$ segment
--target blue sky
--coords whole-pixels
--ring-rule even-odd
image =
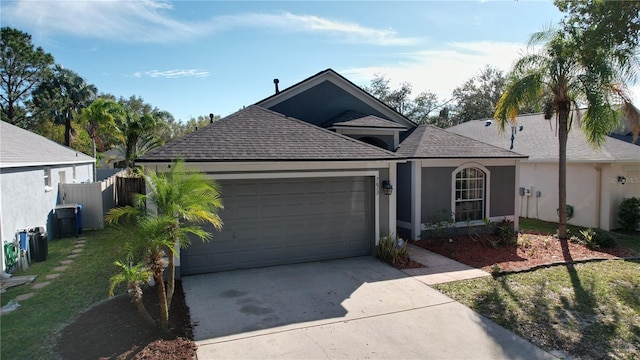
[[[364,1],[285,2],[263,1],[165,1],[149,0],[127,1],[19,1],[3,0],[0,5],[2,26],[14,27],[32,35],[34,43],[53,55],[57,63],[77,72],[101,91],[124,97],[135,95],[182,120],[212,113],[225,116],[272,94],[274,90],[273,79],[279,77],[281,90],[326,68],[332,68],[359,85],[367,85],[374,74],[384,74],[396,87],[401,81],[413,84],[413,96],[424,90],[435,92],[442,99],[448,99],[453,89],[475,74],[487,63],[506,71],[524,50],[528,35],[560,20],[562,15],[550,1],[429,1],[412,2]]]

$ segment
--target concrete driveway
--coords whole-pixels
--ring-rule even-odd
[[[549,354],[419,281],[371,257],[356,258],[183,277],[183,286],[198,346],[198,359],[361,359],[365,358],[394,359],[554,359]]]

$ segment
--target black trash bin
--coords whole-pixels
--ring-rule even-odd
[[[39,228],[34,228],[29,231],[29,240],[31,256],[31,260],[37,262],[41,262],[46,260],[48,256],[48,241],[47,236],[45,232]]]
[[[58,238],[70,236],[78,236],[78,221],[77,217],[78,211],[78,204],[74,203],[75,204],[69,204],[57,205],[55,208],[55,212],[57,220],[58,230]]]

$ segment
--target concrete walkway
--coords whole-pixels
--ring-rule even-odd
[[[355,258],[183,277],[183,285],[186,301],[190,309],[199,360],[212,359],[556,359],[549,354],[448,297],[433,289],[423,282],[371,257]]]
[[[476,278],[490,276],[490,274],[486,272],[461,263],[446,257],[427,250],[409,243],[407,246],[410,254],[410,258],[424,265],[424,268],[408,269],[401,270],[405,273],[428,285],[432,285],[449,282]]]

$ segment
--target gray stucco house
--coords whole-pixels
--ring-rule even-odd
[[[417,240],[430,214],[442,210],[464,217],[464,221],[457,221],[457,227],[482,223],[484,217],[515,219],[517,168],[521,155],[432,127],[415,124],[334,71],[327,69],[184,137],[154,150],[137,159],[137,163],[161,172],[178,158],[185,160],[187,166],[205,172],[220,182],[225,209],[220,212],[225,227],[208,243],[193,242],[189,248],[182,250],[177,262],[182,275],[374,254],[375,245],[380,236],[395,232]]]
[[[75,150],[61,145],[43,137],[5,122],[0,121],[0,231],[2,242],[13,240],[18,229],[31,228],[38,226],[45,227],[50,238],[54,233],[51,222],[50,215],[58,202],[58,183],[70,183],[93,182],[93,178],[95,162],[93,158]],[[2,254],[3,268],[4,269],[4,254]]]

